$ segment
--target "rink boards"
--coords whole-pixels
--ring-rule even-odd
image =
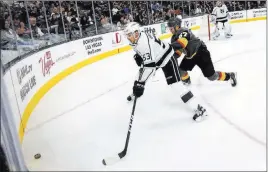
[[[126,39],[123,35],[122,31],[116,31],[118,32],[113,32],[77,40],[63,44],[40,51],[26,58],[12,66],[4,76],[5,84],[7,85],[10,105],[15,119],[17,129],[21,142],[22,142],[25,131],[27,128],[27,123],[34,109],[42,98],[49,90],[63,79],[74,72],[90,64],[117,54],[127,51],[131,49]],[[259,20],[266,20],[266,8],[258,9],[243,11],[230,12],[231,16],[231,20],[230,23],[235,23]],[[143,27],[146,32],[152,32],[161,39],[169,39],[171,36],[165,22],[160,24],[156,24]],[[202,21],[201,17],[192,17],[194,18],[183,19],[183,26],[191,28],[194,32],[199,30]]]

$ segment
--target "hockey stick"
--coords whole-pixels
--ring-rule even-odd
[[[131,119],[130,117],[129,127],[126,140],[124,150],[117,155],[113,157],[109,157],[102,160],[102,163],[105,165],[112,165],[116,163],[121,159],[126,156],[127,151],[130,137],[132,125],[133,120],[134,116],[134,113],[136,105],[137,97],[136,98],[135,96],[132,110]]]
[[[134,114],[136,106],[137,97],[135,95],[134,97],[134,101],[131,115],[129,125],[129,127],[126,140],[125,145],[125,146],[122,152],[118,153],[119,154],[113,157],[109,157],[102,160],[103,165],[112,165],[116,163],[121,159],[126,156],[129,142],[131,132],[132,124],[134,116]],[[141,67],[139,71],[139,80],[141,79],[143,67]]]

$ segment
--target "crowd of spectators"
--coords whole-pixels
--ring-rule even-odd
[[[33,48],[33,45],[44,46],[72,39],[95,35],[122,29],[123,26],[129,22],[134,21],[138,22],[142,25],[146,25],[163,22],[174,16],[181,15],[183,19],[192,16],[200,15],[204,13],[211,13],[217,1],[92,1],[26,1],[12,1],[12,4],[0,1],[0,7],[1,47],[6,47],[10,48],[18,46],[18,44],[23,45],[23,48]],[[237,11],[247,9],[252,9],[266,7],[266,1],[226,1],[225,3],[230,11]]]

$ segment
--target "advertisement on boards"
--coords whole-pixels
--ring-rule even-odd
[[[36,83],[36,79],[35,75],[32,74],[33,69],[33,65],[31,64],[27,65],[27,64],[20,67],[19,67],[16,69],[17,79],[19,86],[19,92],[20,98],[22,102],[26,99],[25,98],[31,90],[35,87]]]
[[[156,36],[159,36],[157,32],[156,33],[156,29],[152,26],[144,26],[143,28],[144,32],[152,34]]]
[[[261,9],[256,9],[252,10],[253,16],[253,18],[257,17],[261,17],[266,16],[267,12],[267,9],[263,8]]]
[[[243,19],[245,16],[245,11],[236,11],[234,12],[230,12],[231,20],[239,19]]]
[[[124,44],[124,36],[122,32],[116,32],[112,33],[112,46],[115,47],[119,46]]]
[[[161,23],[160,28],[161,26],[161,34],[163,34],[170,33],[169,29],[167,25],[167,23]]]
[[[104,40],[102,35],[94,37],[84,39],[83,42],[83,46],[85,47],[85,51],[86,50],[88,55],[95,55],[97,53],[102,51],[103,40]]]
[[[39,63],[41,67],[40,66],[43,76],[46,77],[48,75],[50,75],[51,69],[55,64],[54,59],[53,61],[51,51],[47,51],[41,58],[40,56]]]
[[[190,29],[192,27],[197,25],[197,18],[187,18],[189,19],[184,19],[182,22],[182,26]]]

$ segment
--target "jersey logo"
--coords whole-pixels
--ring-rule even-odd
[[[220,9],[220,12],[223,13],[224,13],[224,9]]]

